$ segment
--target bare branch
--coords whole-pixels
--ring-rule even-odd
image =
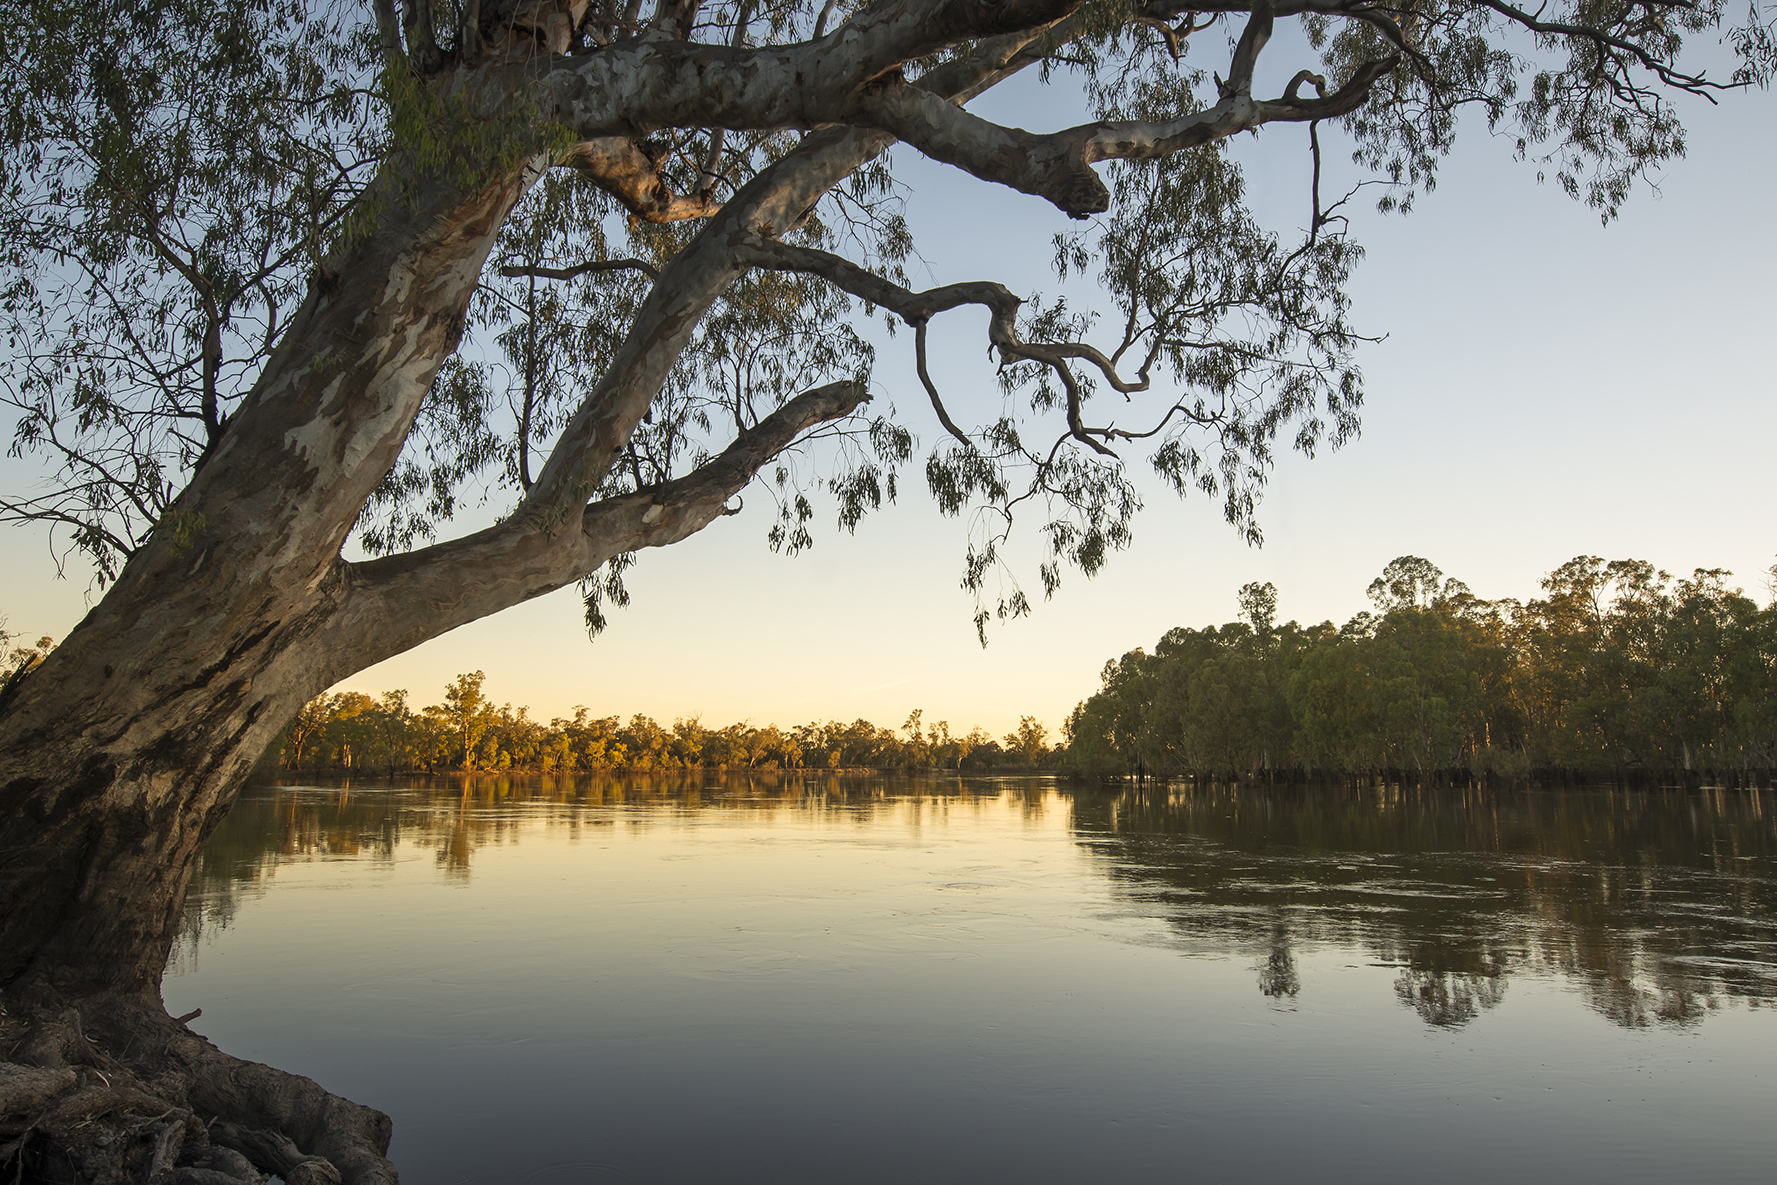
[[[643,496],[654,508],[641,513],[641,546],[661,546],[687,536],[719,516],[721,505],[744,488],[762,468],[810,428],[848,416],[871,398],[859,383],[847,380],[826,384],[795,397],[737,437],[723,452],[685,477],[610,501],[621,503]],[[594,538],[601,528],[600,517],[607,502],[590,503],[582,532]]]
[[[858,121],[883,128],[933,158],[956,166],[980,178],[1044,198],[1077,218],[1109,209],[1109,193],[1090,165],[1109,159],[1152,159],[1219,140],[1273,122],[1296,122],[1334,117],[1355,109],[1367,99],[1375,82],[1393,69],[1398,57],[1363,64],[1344,87],[1328,98],[1309,100],[1290,97],[1271,101],[1255,101],[1246,93],[1228,93],[1215,106],[1170,122],[1104,121],[1042,136],[988,122],[917,86],[903,83],[882,87],[861,100]]]
[[[1035,33],[1072,14],[1081,0],[932,0],[925,4],[880,4],[869,6],[834,33],[813,42],[746,48],[640,36],[595,54],[557,60],[539,78],[529,63],[504,66],[512,90],[528,90],[538,102],[541,115],[588,139],[610,136],[644,136],[668,127],[719,127],[735,130],[795,128],[810,130],[823,124],[857,122],[847,118],[861,93],[898,73],[901,65],[974,40]],[[492,86],[485,95],[497,107],[509,87]]]
[[[991,311],[989,338],[995,346],[1020,346],[1014,326],[1016,313],[1022,301],[1003,285],[995,282],[963,282],[914,293],[840,256],[752,235],[739,239],[732,248],[737,263],[768,270],[791,271],[819,276],[845,291],[894,312],[913,325],[922,324],[932,316],[966,304],[982,305]]]
[[[1250,17],[1237,44],[1232,60],[1229,79],[1224,91],[1224,95],[1250,95],[1253,75],[1258,56],[1270,38],[1274,22],[1274,9],[1272,0],[1254,0]]]
[[[326,625],[325,661],[356,666],[401,652],[430,636],[574,582],[617,554],[679,542],[724,515],[726,502],[741,491],[761,468],[811,428],[850,415],[870,397],[858,384],[848,381],[828,384],[797,396],[738,436],[723,452],[683,478],[585,505],[577,514],[578,529],[563,531],[561,521],[533,505],[502,523],[467,536],[397,556],[345,566],[347,597]]]
[[[1093,438],[1093,434],[1108,435],[1104,431],[1087,429],[1083,422],[1081,406],[1082,394],[1078,381],[1064,359],[1055,351],[1041,351],[1033,348],[1030,357],[1048,363],[1062,381],[1067,396],[1066,413],[1070,435],[1102,455],[1115,458],[1117,454]]]
[[[1131,22],[1151,27],[1158,31],[1166,44],[1170,55],[1176,63],[1182,56],[1181,40],[1195,33],[1209,28],[1217,18],[1212,14],[1201,24],[1194,23],[1198,12],[1190,11],[1185,14],[1185,19],[1175,26],[1158,16],[1140,14],[1130,17]]]
[[[916,363],[922,382],[945,429],[972,448],[974,443],[951,420],[925,367],[925,325],[932,315],[966,304],[984,305],[990,312],[989,340],[1006,362],[1027,358],[1052,368],[1067,391],[1070,433],[1103,455],[1116,455],[1092,437],[1110,438],[1115,430],[1087,428],[1081,417],[1082,391],[1067,359],[1084,359],[1100,370],[1115,389],[1126,393],[1148,389],[1146,374],[1136,384],[1123,380],[1103,353],[1086,343],[1026,343],[1016,335],[1015,314],[1022,301],[999,283],[967,282],[913,293],[837,255],[750,236],[737,244],[736,255],[741,262],[769,270],[786,270],[821,276],[845,291],[893,311],[915,326]]]
[[[818,39],[825,35],[827,23],[837,3],[837,0],[826,0],[813,27],[812,38]]]
[[[1283,98],[1285,102],[1293,102],[1297,100],[1300,88],[1305,83],[1312,83],[1318,95],[1324,98],[1326,94],[1326,82],[1324,76],[1302,69],[1296,74],[1286,88]]]
[[[966,447],[975,448],[975,444],[952,420],[929,373],[927,361],[927,321],[921,320],[915,325],[916,370],[927,392],[935,413],[943,427]]]
[[[658,279],[659,271],[645,261],[632,258],[621,258],[612,260],[589,261],[569,268],[555,268],[541,265],[533,266],[509,265],[503,266],[498,270],[501,276],[509,278],[531,277],[564,281],[570,281],[584,274],[623,270],[641,271],[651,279]]]

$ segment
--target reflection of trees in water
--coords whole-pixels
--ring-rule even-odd
[[[1695,1023],[1729,998],[1759,1003],[1777,998],[1777,945],[1770,919],[1777,914],[1777,795],[1746,791],[1492,791],[1385,788],[1208,786],[1074,795],[1075,831],[1133,903],[1168,922],[1182,947],[1250,950],[1256,958],[1260,990],[1269,997],[1293,997],[1302,990],[1295,954],[1305,945],[1368,951],[1381,963],[1401,967],[1395,994],[1431,1025],[1459,1026],[1501,1003],[1511,973],[1549,975],[1577,984],[1596,1011],[1622,1026]]]
[[[1624,1026],[1695,1023],[1729,999],[1777,999],[1777,794],[1588,790],[1562,792],[1254,787],[1207,787],[1117,794],[1084,791],[1066,796],[1075,832],[1136,909],[1167,921],[1179,945],[1250,954],[1261,993],[1283,1005],[1307,990],[1297,960],[1315,947],[1361,951],[1398,970],[1396,996],[1432,1025],[1459,1026],[1500,1003],[1512,974],[1551,975],[1579,986],[1597,1012]],[[569,777],[478,775],[329,787],[259,787],[246,793],[211,838],[189,896],[175,970],[190,964],[204,935],[228,925],[243,899],[258,894],[283,862],[342,857],[392,864],[402,846],[430,849],[445,876],[466,880],[480,849],[517,843],[530,828],[578,836],[689,825],[705,810],[736,824],[790,816],[828,826],[927,828],[1011,803],[1033,824],[1062,801],[1048,780],[849,776],[814,771],[687,772]]]
[[[1459,1027],[1500,1003],[1506,993],[1507,979],[1503,969],[1477,973],[1409,967],[1396,980],[1394,986],[1397,997],[1405,1005],[1414,1009],[1427,1024],[1442,1027]]]
[[[783,815],[863,828],[881,825],[891,814],[901,827],[940,826],[1009,793],[1033,822],[1046,810],[1054,785],[1046,778],[960,778],[942,775],[857,776],[818,771],[690,771],[565,776],[463,774],[316,785],[315,781],[251,787],[241,796],[209,840],[185,900],[183,928],[169,969],[173,975],[192,970],[204,938],[230,925],[243,900],[259,895],[284,862],[349,857],[392,865],[401,845],[431,849],[438,869],[451,880],[468,881],[476,851],[517,842],[529,828],[565,833],[571,843],[588,830],[659,828],[690,819],[698,810],[719,810],[732,821]],[[646,812],[626,812],[627,806],[646,806]]]
[[[1259,989],[1263,995],[1275,999],[1282,997],[1293,1000],[1302,988],[1287,928],[1280,919],[1273,925],[1270,948],[1258,965]]]

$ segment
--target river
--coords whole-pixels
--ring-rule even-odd
[[[1116,792],[1037,779],[711,774],[258,785],[247,790],[209,843],[163,990],[168,1007],[229,1052],[298,1072],[394,1118],[393,1159],[410,1185],[474,1182],[1226,1182],[1769,1181],[1777,1144],[1777,795],[1770,792],[1179,786]]]

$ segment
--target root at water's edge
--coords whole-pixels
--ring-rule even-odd
[[[397,1185],[397,1173],[385,1157],[392,1129],[387,1115],[331,1094],[310,1079],[232,1057],[169,1016],[154,995],[109,995],[66,998],[45,987],[16,987],[0,994],[0,1182],[24,1181],[58,1185],[259,1185],[272,1173],[293,1185]]]

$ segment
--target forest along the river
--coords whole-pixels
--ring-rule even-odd
[[[565,777],[474,775],[250,787],[209,842],[164,991],[168,1007],[227,1048],[328,1081],[393,1117],[392,1156],[409,1185],[742,1179],[806,1182],[1165,1180],[1187,1165],[1199,1179],[1419,1182],[1430,1163],[1448,1183],[1560,1179],[1628,1184],[1767,1181],[1777,1045],[1777,795],[1765,790],[1161,784],[1110,789],[1032,777],[683,771]]]

